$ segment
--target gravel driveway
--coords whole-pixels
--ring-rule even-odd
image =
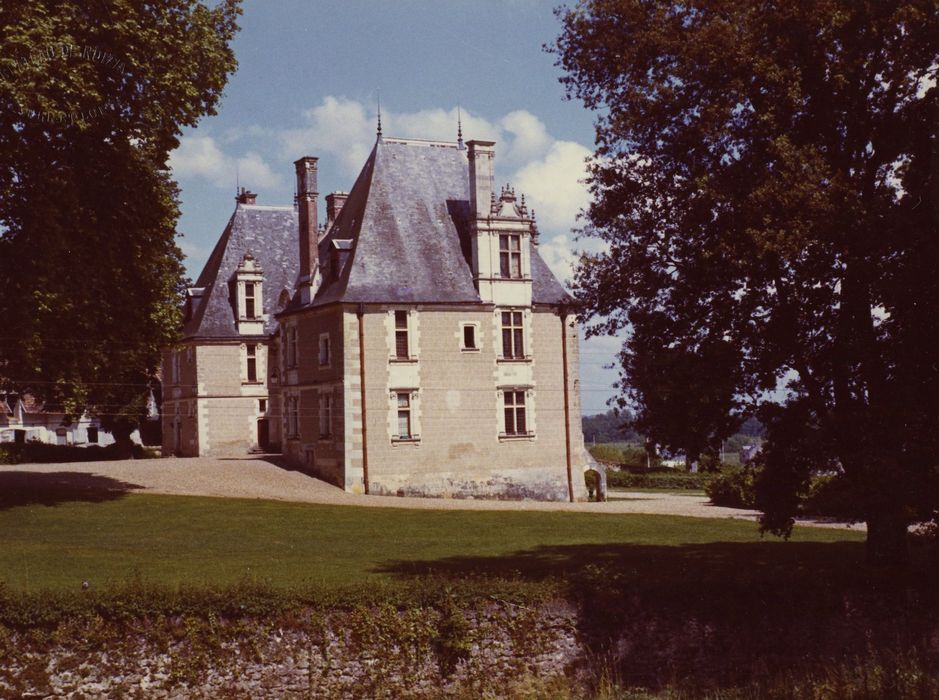
[[[532,510],[612,513],[633,513],[755,520],[759,512],[710,505],[706,497],[663,493],[617,492],[618,499],[602,503],[585,503],[435,499],[354,495],[300,472],[281,466],[276,458],[178,458],[45,464],[0,465],[0,475],[8,474],[8,488],[29,484],[30,474],[79,473],[116,480],[127,490],[144,493],[263,499],[311,503],[425,509],[498,510]],[[803,521],[807,526],[852,527],[841,523]],[[853,525],[859,530],[864,525]]]

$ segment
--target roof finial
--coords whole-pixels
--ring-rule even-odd
[[[462,132],[461,113],[461,107],[458,102],[458,148],[463,151],[464,145]]]
[[[380,142],[382,139],[382,131],[381,112],[380,95],[379,91],[377,100],[378,104],[377,123],[377,138]]]

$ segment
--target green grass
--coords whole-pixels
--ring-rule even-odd
[[[248,577],[269,580],[273,586],[313,585],[331,587],[430,572],[457,575],[487,573],[539,578],[568,575],[590,563],[616,558],[630,560],[665,547],[678,549],[722,543],[743,545],[740,555],[751,560],[756,553],[772,554],[801,543],[851,543],[852,556],[861,556],[861,534],[827,529],[800,529],[789,544],[774,540],[761,541],[755,525],[749,522],[640,515],[615,515],[559,512],[444,511],[316,505],[214,498],[114,494],[97,500],[49,499],[45,502],[0,503],[0,577],[12,590],[75,589],[84,579],[99,588],[138,576],[146,582],[172,585],[227,585]]]

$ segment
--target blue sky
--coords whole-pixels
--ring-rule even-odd
[[[584,160],[593,151],[593,116],[578,102],[566,101],[553,56],[541,50],[561,28],[551,9],[555,3],[536,0],[415,0],[330,2],[289,0],[247,0],[234,47],[239,64],[213,117],[205,118],[197,128],[188,130],[170,161],[182,191],[181,243],[189,275],[195,279],[233,210],[236,181],[258,194],[258,204],[291,204],[293,196],[293,161],[304,155],[318,156],[320,197],[334,190],[349,190],[374,141],[379,93],[384,135],[455,141],[457,106],[462,108],[464,137],[496,140],[496,182],[511,182],[537,212],[541,237],[540,252],[561,279],[568,277],[578,246],[570,232],[589,197],[583,184]],[[620,341],[611,337],[581,341],[581,390],[584,413],[605,411],[617,372],[602,367],[612,362]]]

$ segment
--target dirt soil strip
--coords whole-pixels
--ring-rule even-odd
[[[351,494],[306,474],[286,467],[276,458],[233,457],[229,458],[181,458],[40,464],[0,465],[0,472],[17,472],[22,474],[67,472],[98,475],[122,482],[131,491],[144,493],[277,500],[308,503],[441,510],[526,510],[654,514],[696,517],[756,520],[759,511],[712,506],[705,496],[618,491],[616,500],[601,503],[585,502],[581,503],[526,501],[502,501],[475,499],[443,499],[375,496]],[[799,525],[863,529],[865,525],[800,518]]]

